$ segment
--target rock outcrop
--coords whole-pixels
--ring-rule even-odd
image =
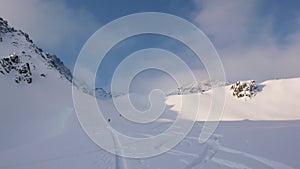
[[[258,88],[255,81],[253,80],[249,81],[245,81],[245,82],[238,81],[232,85],[230,89],[234,92],[232,93],[234,97],[240,98],[247,97],[251,98],[255,96],[258,91]]]

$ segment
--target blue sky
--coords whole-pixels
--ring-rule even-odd
[[[188,20],[199,27],[210,38],[217,50],[223,62],[228,81],[244,79],[254,79],[260,81],[273,78],[298,77],[300,73],[299,63],[300,59],[300,2],[296,0],[288,0],[284,1],[278,0],[267,1],[253,0],[246,1],[238,0],[213,0],[209,1],[195,0],[122,0],[81,1],[77,0],[30,0],[26,1],[18,0],[0,0],[0,15],[15,27],[28,33],[37,45],[50,52],[58,55],[68,67],[73,68],[80,49],[85,42],[97,29],[111,21],[120,17],[138,12],[161,12],[173,14]],[[207,76],[201,62],[195,59],[192,53],[179,43],[171,39],[157,36],[146,35],[131,38],[125,43],[120,44],[109,53],[104,64],[99,71],[98,86],[107,86],[114,68],[126,55],[137,50],[150,47],[158,47],[170,50],[181,56],[198,75],[200,80],[205,80]],[[144,72],[145,77],[155,85],[166,84],[162,79],[168,79],[166,75],[154,71],[151,73]],[[142,78],[135,83],[141,87],[146,80]]]

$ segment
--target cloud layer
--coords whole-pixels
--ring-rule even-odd
[[[263,80],[271,78],[275,78],[300,77],[300,67],[298,64],[300,60],[300,41],[299,39],[300,31],[290,32],[287,35],[280,37],[274,33],[274,30],[280,21],[276,20],[275,13],[263,14],[261,1],[252,0],[248,1],[239,1],[233,0],[225,1],[223,0],[219,1],[214,0],[210,1],[194,1],[198,8],[198,10],[193,13],[194,22],[209,36],[216,47],[224,64],[224,65],[228,80],[250,79]],[[288,26],[296,27],[294,30],[300,30],[300,13],[295,13],[294,17],[289,18],[293,24]],[[279,43],[284,40],[287,43]],[[286,30],[279,30],[280,32],[284,32]]]
[[[82,44],[99,26],[96,18],[87,11],[82,9],[75,10],[71,8],[62,1],[26,0],[27,1],[17,0],[0,0],[0,16],[9,21],[9,23],[17,29],[21,29],[29,34],[33,41],[43,48],[48,50],[52,53],[59,54],[62,59],[71,61],[65,57],[60,55],[70,55],[70,57],[76,58]]]

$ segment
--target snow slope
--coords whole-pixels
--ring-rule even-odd
[[[200,144],[198,138],[203,125],[200,121],[196,123],[187,137],[171,150],[158,156],[144,159],[131,159],[119,157],[105,151],[92,142],[84,132],[77,119],[72,100],[71,85],[69,72],[57,58],[42,51],[25,34],[10,27],[2,19],[0,26],[0,59],[7,58],[14,53],[19,56],[21,60],[12,71],[7,72],[0,66],[5,73],[0,73],[0,169],[142,169],[175,169],[191,169],[195,168],[212,169],[300,169],[300,163],[298,154],[300,150],[300,137],[298,133],[300,129],[300,123],[297,111],[299,107],[296,103],[299,95],[299,79],[287,79],[267,81],[261,84],[262,91],[251,99],[244,100],[233,97],[228,89],[225,112],[223,119],[214,135],[206,143]],[[171,125],[179,113],[179,101],[181,97],[191,97],[193,95],[169,96],[166,101],[166,111],[156,122],[140,125],[127,120],[117,112],[111,99],[100,99],[98,103],[104,114],[105,118],[110,119],[110,125],[118,131],[133,137],[145,137],[161,133]],[[209,108],[211,91],[207,91],[202,94],[192,94],[199,95],[201,104],[199,120],[205,119],[205,114]],[[15,83],[15,78],[21,75],[19,67],[27,63],[30,65],[32,82],[23,81],[19,83]],[[144,96],[132,95],[137,101],[135,105],[141,109],[148,108],[149,104]],[[93,97],[76,89],[81,98],[89,98]],[[243,119],[269,120],[267,121],[248,121]],[[271,120],[283,120],[292,119],[295,121],[268,121]],[[242,120],[240,121],[225,121],[227,120]],[[196,104],[191,101],[190,106]],[[161,147],[166,143],[162,142]]]
[[[34,44],[27,34],[11,27],[0,17],[0,85],[0,100],[0,132],[3,136],[0,140],[0,150],[5,149],[38,140],[49,138],[59,134],[64,130],[65,120],[69,117],[72,112],[73,107],[71,97],[71,85],[70,81],[72,77],[70,72],[56,56],[48,54]],[[27,69],[21,69],[25,65]],[[17,58],[15,62],[12,58]]]
[[[290,79],[286,79],[272,80],[266,81],[258,85],[261,91],[256,94],[253,98],[239,98],[233,97],[232,92],[229,85],[225,87],[226,95],[225,105],[223,114],[222,121],[232,121],[249,119],[250,120],[300,120],[300,103],[299,105],[300,92],[299,88],[300,84],[300,78],[292,78]],[[191,95],[197,95],[200,99],[199,103],[198,116],[197,120],[202,121],[206,120],[209,112],[212,98],[212,91],[207,91],[201,94],[182,95],[173,95],[168,97],[166,103],[173,106],[171,110],[179,112],[181,108],[181,103],[182,99],[186,99],[191,98]],[[191,100],[191,105],[197,105],[198,102]],[[212,119],[215,120],[220,120],[218,119]]]

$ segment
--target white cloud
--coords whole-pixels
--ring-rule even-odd
[[[26,1],[20,0],[0,0],[0,16],[7,20],[8,20],[9,24],[13,26],[17,29],[20,29],[29,34],[30,36],[38,46],[51,50],[50,53],[56,53],[65,50],[66,53],[73,50],[79,48],[80,50],[81,41],[87,39],[89,35],[97,29],[99,25],[93,15],[92,15],[87,11],[83,10],[75,10],[70,8],[62,1],[27,0]]]
[[[194,13],[195,17],[194,20],[200,27],[206,33],[210,35],[215,38],[215,42],[221,45],[225,45],[229,43],[232,45],[243,42],[253,27],[253,25],[256,21],[256,13],[253,12],[256,6],[257,2],[252,0],[248,1],[236,1],[232,0],[228,1],[224,0],[219,1],[213,0],[208,1],[195,1],[196,5],[200,8]]]
[[[224,65],[227,77],[228,80],[250,79],[263,80],[273,78],[277,78],[300,77],[300,67],[298,64],[300,60],[299,54],[300,52],[300,31],[292,33],[287,37],[284,37],[288,44],[280,44],[277,40],[273,32],[275,17],[271,14],[264,16],[259,15],[260,10],[260,1],[252,0],[249,1],[225,0],[218,1],[214,0],[208,1],[194,1],[198,8],[193,14],[195,23],[207,34],[210,35],[212,41],[216,47]],[[300,15],[298,15],[294,22],[300,21]],[[300,29],[300,24],[297,25]]]
[[[296,41],[292,44],[283,48],[276,45],[264,46],[255,46],[251,48],[246,48],[233,50],[231,49],[227,50],[223,50],[219,53],[224,57],[223,61],[225,68],[226,73],[230,80],[247,79],[266,80],[272,78],[279,78],[300,77],[300,68],[299,63],[300,59],[299,55],[300,51],[300,41]]]

